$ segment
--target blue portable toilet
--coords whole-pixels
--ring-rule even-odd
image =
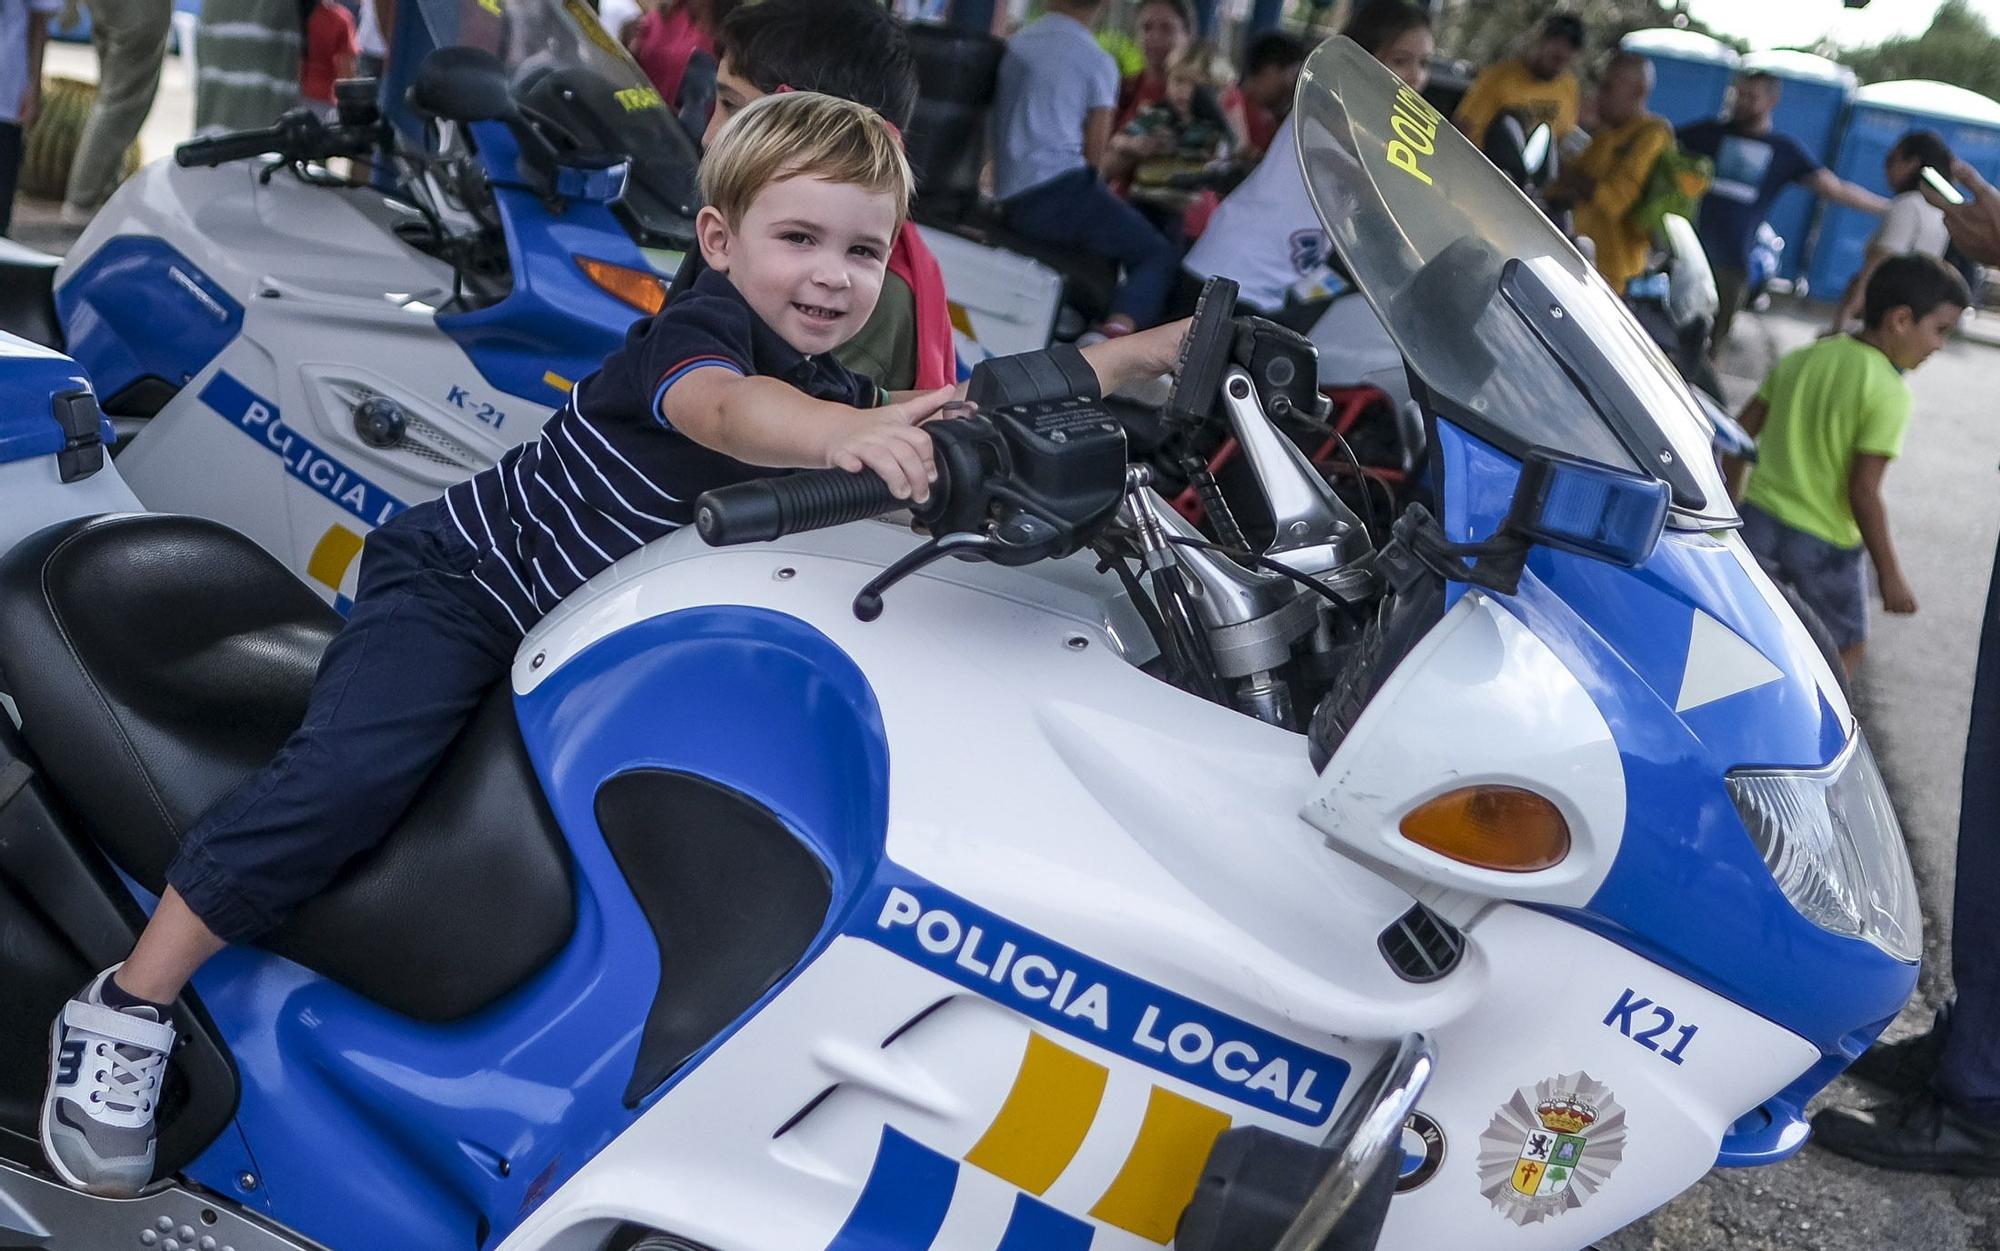
[[[1739,73],[1771,73],[1781,80],[1783,90],[1772,120],[1774,130],[1794,137],[1821,163],[1833,162],[1841,125],[1858,82],[1851,68],[1806,52],[1775,50],[1750,54],[1741,59]],[[1786,245],[1780,256],[1778,277],[1795,282],[1805,270],[1805,259],[1818,203],[1816,197],[1802,187],[1794,186],[1783,191],[1773,205],[1767,220]]]
[[[1620,49],[1644,55],[1654,68],[1655,84],[1647,107],[1676,127],[1718,115],[1738,63],[1738,54],[1726,44],[1702,34],[1669,27],[1634,31],[1621,40]]]
[[[1833,168],[1839,176],[1886,195],[1883,160],[1902,134],[1913,129],[1930,129],[1939,133],[1957,156],[1976,167],[1988,180],[2000,180],[2000,103],[1967,89],[1935,81],[1905,80],[1871,84],[1856,93]],[[1809,269],[1811,286],[1826,298],[1835,298],[1862,265],[1867,241],[1879,219],[1855,210],[1829,205],[1824,213]]]

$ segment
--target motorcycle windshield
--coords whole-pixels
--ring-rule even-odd
[[[1440,414],[1517,456],[1539,446],[1666,480],[1681,524],[1730,524],[1735,518],[1710,448],[1711,430],[1685,385],[1614,294],[1564,236],[1465,138],[1415,93],[1349,39],[1335,37],[1313,52],[1298,83],[1296,135],[1306,183],[1332,244]]]
[[[415,0],[433,46],[470,45],[492,52],[506,68],[515,100],[562,154],[624,157],[630,163],[621,209],[640,243],[651,246],[686,248],[692,239],[692,220],[699,206],[696,172],[700,154],[659,93],[585,0]]]

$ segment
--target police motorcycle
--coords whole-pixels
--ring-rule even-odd
[[[1310,350],[1208,292],[1191,330],[1167,420],[1225,423],[1248,450],[1273,534],[1242,549],[1178,520],[1066,349],[988,363],[972,383],[979,414],[936,424],[941,475],[915,534],[878,481],[828,472],[759,480],[704,497],[696,526],[623,559],[546,618],[395,832],[266,942],[212,960],[181,1004],[154,1189],[122,1202],[73,1193],[39,1170],[32,1126],[56,1006],[129,944],[179,829],[264,758],[295,722],[333,615],[279,563],[227,528],[188,516],[91,515],[117,487],[88,387],[67,360],[10,344],[5,376],[36,401],[2,407],[6,512],[34,485],[46,525],[0,556],[0,933],[10,1011],[0,1021],[0,1228],[13,1246],[500,1248],[504,1251],[1083,1248],[1581,1248],[1651,1211],[1714,1167],[1772,1163],[1802,1146],[1804,1104],[1872,1041],[1914,988],[1920,924],[1910,866],[1874,761],[1830,668],[1744,547],[1687,391],[1573,249],[1436,114],[1352,43],[1317,50],[1301,82],[1300,156],[1335,248],[1407,356],[1431,428],[1435,491],[1376,542],[1275,431],[1270,415],[1310,391]]]
[[[121,435],[120,474],[150,508],[210,517],[249,534],[330,600],[353,594],[360,540],[377,524],[483,467],[536,430],[639,317],[656,309],[692,235],[698,153],[637,67],[580,0],[414,0],[399,7],[398,51],[382,84],[344,82],[333,121],[296,111],[271,129],[198,138],[126,181],[54,271],[53,314],[66,349],[87,371]],[[337,157],[374,162],[381,187],[353,186],[325,169]]]

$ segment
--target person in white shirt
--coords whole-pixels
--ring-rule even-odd
[[[1263,314],[1281,315],[1294,288],[1325,271],[1331,247],[1307,191],[1294,136],[1295,112],[1284,119],[1265,157],[1245,180],[1224,199],[1183,264],[1194,282],[1215,275],[1237,281],[1241,300]],[[1373,0],[1361,7],[1342,32],[1420,92],[1427,81],[1428,61],[1435,47],[1430,18],[1423,9],[1402,0]]]
[[[1949,241],[1943,212],[1930,204],[1921,193],[1921,171],[1927,166],[1944,175],[1952,169],[1954,155],[1941,136],[1930,130],[1911,130],[1902,136],[1884,159],[1885,176],[1894,196],[1866,247],[1863,266],[1849,284],[1836,310],[1830,332],[1839,333],[1860,319],[1867,280],[1881,262],[1892,256],[1915,252],[1942,258]]]

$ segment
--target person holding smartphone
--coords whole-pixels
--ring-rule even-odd
[[[1940,171],[1950,169],[1954,156],[1945,141],[1935,131],[1920,129],[1906,132],[1884,158],[1884,174],[1894,196],[1866,247],[1863,267],[1850,282],[1836,308],[1829,334],[1851,329],[1861,315],[1867,280],[1879,264],[1890,256],[1918,252],[1942,258],[1949,243],[1943,212],[1926,200],[1920,189],[1926,182],[1925,169],[1949,190]]]

